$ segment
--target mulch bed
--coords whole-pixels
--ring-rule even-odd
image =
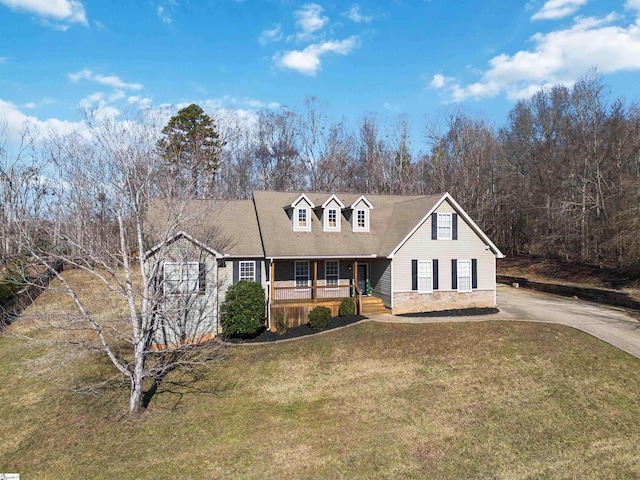
[[[227,342],[239,344],[248,343],[264,343],[282,340],[297,338],[315,334],[320,332],[311,329],[308,325],[304,325],[288,329],[286,333],[282,334],[263,330],[253,337],[229,337],[225,339]],[[325,331],[349,325],[368,318],[363,315],[348,315],[350,316],[336,317],[332,318],[328,327]]]
[[[450,317],[465,316],[488,315],[500,312],[498,308],[468,308],[466,309],[461,309],[438,311],[413,313],[401,314],[397,316],[410,318],[433,317]]]

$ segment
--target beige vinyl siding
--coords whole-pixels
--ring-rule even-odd
[[[466,260],[477,259],[478,285],[477,290],[495,290],[495,256],[491,250],[487,249],[485,244],[464,220],[461,215],[458,215],[458,240],[431,240],[431,219],[430,215],[425,221],[397,252],[394,257],[393,278],[394,292],[411,292],[412,283],[411,259],[428,260],[439,259],[439,291],[451,291],[451,259]],[[437,208],[436,213],[456,213],[451,205],[446,200]]]
[[[373,291],[374,295],[382,299],[385,306],[391,309],[391,260],[385,260],[377,260],[371,263],[371,282],[373,286]]]

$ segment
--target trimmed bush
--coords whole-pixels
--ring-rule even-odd
[[[221,325],[225,335],[244,336],[254,335],[263,327],[265,316],[265,297],[264,290],[260,283],[245,281],[239,281],[228,289],[225,300],[221,307]]]
[[[331,311],[329,307],[318,306],[311,310],[309,314],[309,325],[311,329],[319,331],[320,330],[325,330],[329,325],[331,317]]]
[[[344,316],[353,315],[355,312],[355,305],[354,300],[350,297],[344,297],[341,302],[339,309],[339,316]]]
[[[276,330],[278,334],[283,335],[288,331],[289,327],[289,323],[283,313],[279,313],[276,318],[275,325],[276,323]]]

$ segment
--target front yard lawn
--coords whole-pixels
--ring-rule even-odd
[[[346,478],[640,478],[640,360],[580,332],[558,325],[492,322],[410,325],[366,323],[286,343],[228,347],[224,361],[168,378],[141,420],[131,420],[126,416],[127,396],[114,381],[99,396],[74,394],[69,389],[115,375],[109,363],[97,354],[30,345],[15,336],[0,337],[0,472],[22,473],[21,478],[55,479],[64,478]],[[28,323],[28,316],[9,327],[10,334]]]

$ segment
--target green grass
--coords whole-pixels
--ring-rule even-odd
[[[115,374],[107,361],[93,353],[28,344],[15,336],[0,337],[0,371],[4,385],[0,392],[0,472],[20,472],[24,478],[446,478],[636,478],[640,476],[640,361],[583,333],[562,326],[524,323],[487,322],[470,324],[395,325],[367,323],[286,344],[227,348],[224,361],[171,377],[141,419],[131,420],[126,416],[127,392],[112,383],[98,396],[80,395],[69,390]],[[23,329],[18,321],[11,330]]]

